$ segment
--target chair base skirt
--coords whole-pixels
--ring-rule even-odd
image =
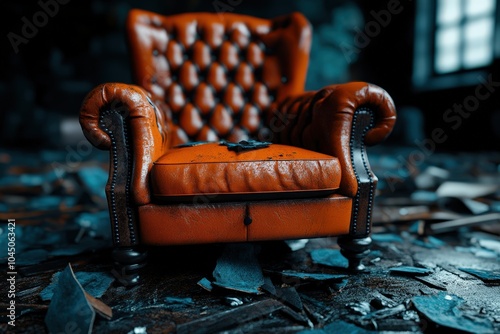
[[[349,269],[357,272],[365,270],[360,261],[370,253],[371,237],[350,235],[352,198],[339,195],[332,195],[326,198],[306,199],[302,200],[264,201],[198,204],[148,204],[138,208],[141,238],[141,245],[178,245],[235,242],[245,242],[339,236],[338,243],[341,248],[341,252],[349,261]],[[113,252],[113,273],[124,286],[132,286],[138,284],[140,279],[139,275],[140,269],[144,267],[147,254],[138,246],[132,247],[117,247]]]
[[[138,208],[142,244],[157,245],[170,245],[257,241],[320,237],[346,235],[350,233],[352,198],[339,195],[332,195],[325,198],[320,198],[297,200],[237,202],[225,203],[160,205],[156,204],[145,205]]]

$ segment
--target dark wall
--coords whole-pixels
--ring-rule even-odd
[[[2,42],[0,82],[0,101],[2,108],[0,114],[1,146],[37,147],[64,144],[61,127],[64,119],[77,117],[79,106],[86,93],[99,83],[111,81],[132,82],[124,33],[124,23],[129,8],[140,8],[166,14],[194,11],[206,11],[213,12],[223,10],[263,17],[273,17],[293,11],[302,11],[313,24],[314,31],[312,52],[307,84],[307,89],[317,89],[325,85],[353,80],[369,81],[385,88],[393,96],[403,119],[391,140],[396,143],[412,143],[412,138],[427,138],[436,127],[446,127],[441,115],[457,101],[461,101],[474,90],[474,86],[455,89],[424,92],[415,90],[412,84],[415,1],[400,0],[402,10],[391,17],[389,23],[380,25],[380,31],[373,31],[364,44],[360,45],[359,32],[374,27],[373,22],[378,22],[375,16],[388,9],[389,1],[373,0],[350,1],[346,0],[233,0],[204,1],[200,0],[173,1],[161,0],[145,1],[63,0],[55,7],[56,0],[26,1],[2,1],[1,8]],[[449,140],[439,145],[437,149],[460,149],[495,148],[500,141],[492,119],[499,108],[498,99],[489,99],[456,130],[449,131]],[[23,41],[13,40],[12,34],[23,37],[26,21],[33,22],[36,16],[43,21],[44,3],[54,14],[34,32]],[[424,123],[426,132],[416,129],[419,119]]]
[[[359,61],[354,67],[353,79],[361,79],[368,80],[386,89],[393,97],[397,104],[410,104],[414,102],[414,96],[412,90],[411,76],[413,64],[413,54],[414,50],[413,43],[415,10],[413,1],[403,1],[392,11],[396,13],[389,16],[387,1],[379,1],[361,2],[361,6],[365,19],[366,24],[363,30],[368,38],[368,45],[361,51]],[[375,35],[378,26],[380,31]],[[369,31],[374,36],[370,38]]]
[[[414,61],[414,36],[422,32],[415,31],[416,1],[399,0],[401,12],[391,16],[390,23],[380,29],[380,33],[369,39],[368,45],[362,49],[359,60],[352,68],[352,79],[369,81],[384,87],[394,99],[401,117],[393,141],[406,139],[410,144],[425,143],[430,147],[435,143],[435,150],[474,151],[500,149],[500,87],[496,87],[494,92],[486,99],[481,101],[477,109],[471,112],[469,116],[463,117],[448,111],[458,104],[463,104],[470,96],[474,96],[476,88],[482,83],[479,79],[469,84],[450,88],[427,89],[427,87],[414,87],[412,80]],[[389,1],[374,0],[359,2],[365,18],[366,25],[371,21],[379,22],[375,17],[382,11],[387,10]],[[499,61],[497,57],[491,66],[485,68],[482,77],[487,78],[490,74],[496,83],[500,81]],[[423,134],[413,134],[414,128],[422,120],[424,124]],[[433,132],[441,133],[440,128],[444,134],[437,141],[433,139]],[[423,117],[419,120],[414,111],[418,109]],[[403,132],[412,133],[408,138]]]
[[[2,48],[0,61],[3,66],[0,79],[0,96],[2,108],[0,115],[0,143],[4,146],[37,147],[49,145],[55,146],[64,144],[65,138],[61,128],[65,118],[76,118],[82,99],[93,87],[102,82],[132,82],[129,66],[124,27],[127,14],[131,8],[140,8],[168,15],[190,11],[232,12],[264,17],[272,17],[296,11],[304,12],[316,29],[324,25],[323,34],[315,37],[315,55],[320,58],[333,59],[327,67],[330,71],[324,71],[324,66],[318,61],[312,62],[308,84],[309,89],[317,89],[323,85],[349,80],[349,65],[333,45],[339,42],[335,38],[345,36],[334,32],[346,30],[349,23],[332,26],[333,14],[339,8],[347,6],[347,12],[354,13],[354,21],[362,25],[359,8],[348,1],[341,0],[327,1],[317,0],[313,6],[306,0],[278,1],[256,0],[217,0],[213,1],[195,0],[178,1],[156,0],[151,1],[125,0],[106,1],[102,0],[23,0],[1,2]]]

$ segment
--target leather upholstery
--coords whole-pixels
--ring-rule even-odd
[[[247,124],[253,123],[260,134],[259,139],[301,147],[337,157],[341,166],[340,192],[353,197],[357,190],[357,182],[350,159],[349,139],[354,111],[361,106],[370,107],[375,113],[376,125],[367,133],[366,144],[373,145],[383,140],[391,131],[396,117],[393,101],[385,91],[377,86],[360,82],[329,86],[317,92],[302,92],[307,64],[310,28],[304,17],[299,14],[289,16],[271,20],[264,20],[243,16],[243,20],[256,31],[282,26],[288,21],[289,25],[276,31],[287,44],[278,50],[295,50],[295,52],[282,52],[287,61],[280,61],[280,65],[289,64],[294,66],[283,66],[287,77],[286,83],[281,85],[279,99],[271,103],[265,115],[260,112],[258,119],[237,114],[231,114],[216,110],[230,110],[227,106],[215,105],[211,116],[219,134],[224,129],[233,129],[225,136],[230,139],[242,138],[247,136],[231,136],[240,129],[233,124],[239,120]],[[220,31],[218,36],[215,32],[205,34],[211,45],[218,45],[217,39],[227,26],[238,25],[241,15],[223,14],[224,22],[217,14],[197,13],[166,17],[140,10],[131,10],[128,21],[128,27],[136,81],[148,90],[135,86],[120,84],[107,84],[99,86],[89,94],[83,104],[80,118],[84,133],[95,146],[108,149],[111,143],[108,137],[98,126],[99,112],[111,106],[123,108],[135,119],[132,123],[132,132],[136,134],[132,144],[138,156],[135,160],[133,183],[134,187],[134,201],[138,204],[151,203],[151,197],[148,177],[154,161],[164,154],[171,147],[188,139],[172,117],[175,106],[186,102],[185,95],[174,96],[160,95],[154,77],[164,77],[171,87],[176,87],[173,79],[179,79],[171,69],[166,56],[160,56],[160,50],[167,51],[168,36],[187,39],[180,44],[188,44],[188,30],[193,34],[194,21],[199,31],[201,22],[208,27],[213,23],[213,27],[205,31]],[[187,122],[187,132],[205,123],[206,118],[199,118],[192,112],[193,120]],[[223,136],[197,135],[196,140],[215,140]],[[149,102],[148,95],[155,101],[154,106]],[[182,87],[177,87],[177,92],[183,93]],[[169,30],[177,33],[168,35]],[[275,37],[269,39],[277,43]],[[213,132],[202,130],[206,134]]]
[[[236,242],[266,240],[309,238],[336,235],[345,235],[349,233],[352,204],[351,198],[335,194],[327,197],[293,201],[289,200],[211,203],[208,205],[204,202],[169,205],[151,204],[138,207],[142,243],[153,245],[170,245],[193,244],[221,242]],[[245,217],[251,218],[251,224],[245,224]]]
[[[130,134],[133,139],[134,163],[134,170],[132,180],[134,202],[138,204],[150,203],[149,176],[153,161],[157,160],[168,149],[167,142],[167,134],[162,126],[163,115],[152,103],[143,88],[137,86],[115,83],[101,84],[88,94],[83,103],[80,113],[80,121],[84,134],[91,143],[99,148],[109,150],[112,144],[110,137],[100,128],[99,121],[103,111],[110,110],[118,110],[130,119]]]
[[[365,107],[373,110],[375,119],[374,126],[366,133],[365,144],[374,145],[384,140],[391,132],[396,120],[396,113],[393,101],[386,91],[375,85],[362,82],[352,82],[345,84],[328,86],[316,92],[307,92],[289,97],[283,101],[274,105],[272,111],[272,116],[268,121],[273,130],[273,141],[280,143],[301,147],[337,157],[342,167],[342,178],[340,186],[340,192],[348,196],[355,196],[357,189],[357,181],[351,161],[349,144],[354,114],[357,109]]]
[[[142,244],[177,244],[263,240],[352,234],[358,236],[370,233],[370,213],[376,180],[363,153],[357,152],[354,159],[353,143],[377,144],[391,132],[396,117],[393,101],[383,89],[374,85],[360,82],[329,86],[317,92],[303,92],[311,37],[310,25],[302,15],[297,13],[269,20],[228,13],[223,15],[203,13],[187,13],[168,17],[140,10],[131,10],[127,26],[136,86],[113,83],[100,85],[89,93],[81,108],[80,121],[85,135],[96,146],[111,151],[110,179],[107,188],[108,202],[121,207],[115,209],[110,206],[110,213],[116,217],[116,210],[123,210],[125,218],[112,224],[115,245],[124,246],[136,245],[137,241],[129,235],[137,222]],[[276,143],[269,148],[237,154],[215,144],[176,149],[172,147],[186,142],[224,140],[235,142],[248,137]],[[101,122],[104,114],[112,109],[123,116],[122,137],[126,137],[126,147],[119,147],[131,160],[115,161],[116,142]],[[211,195],[237,194],[249,195],[271,193],[274,201],[254,201],[249,196],[238,201],[231,197],[228,202],[211,202]],[[368,108],[373,115],[373,125],[366,129],[356,124],[359,108]],[[116,164],[122,164],[128,173],[117,186],[112,177]],[[278,196],[309,191],[307,198],[280,200]],[[185,196],[200,196],[189,203],[172,203],[174,199]],[[356,224],[358,217],[365,220],[359,232],[350,228]],[[301,158],[291,163],[284,157],[294,152]],[[116,193],[124,195],[119,203],[111,196]],[[324,191],[323,197],[311,198],[319,191]],[[364,181],[358,180],[360,170],[364,173]],[[369,124],[369,117],[364,117],[362,124]]]
[[[226,139],[235,142],[245,139],[266,136],[268,132],[263,121],[263,116],[269,109],[272,102],[281,100],[286,96],[301,92],[304,86],[311,36],[310,26],[306,19],[298,13],[270,20],[228,13],[222,15],[207,13],[188,13],[168,17],[141,10],[131,10],[127,24],[132,53],[135,81],[151,93],[154,103],[164,112],[171,146],[191,141]]]
[[[229,199],[221,195],[238,195],[239,200],[245,200],[245,195],[272,195],[267,198],[278,199],[285,197],[290,193],[295,193],[296,197],[310,197],[314,194],[325,196],[334,192],[339,187],[341,176],[340,167],[337,158],[319,153],[290,146],[273,144],[268,147],[240,152],[231,151],[225,146],[214,143],[208,143],[189,147],[173,148],[155,162],[151,172],[151,185],[154,196],[165,200],[172,199],[178,201],[182,196],[192,200],[192,196],[206,195],[208,199],[220,200],[221,198]]]

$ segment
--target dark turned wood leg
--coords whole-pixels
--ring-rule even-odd
[[[143,250],[138,247],[117,247],[112,251],[113,265],[112,273],[122,286],[123,285],[129,287],[136,285],[140,282],[140,270],[146,265],[147,251]]]
[[[341,254],[349,260],[349,269],[357,272],[365,270],[365,265],[361,264],[361,260],[369,254],[372,241],[371,237],[366,237],[362,238],[350,236],[344,236],[338,238],[338,243],[341,249]]]
[[[342,255],[349,260],[349,269],[357,272],[365,270],[363,263],[361,265],[361,260],[369,254],[372,240],[368,235],[371,233],[371,218],[377,180],[370,167],[364,141],[366,133],[373,127],[374,117],[370,109],[366,108],[357,109],[354,115],[353,120],[350,143],[350,151],[351,161],[357,181],[358,185],[357,193],[353,200],[353,204],[351,218],[350,235],[339,237],[338,241]]]

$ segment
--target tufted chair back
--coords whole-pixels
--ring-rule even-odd
[[[141,10],[132,10],[129,15],[127,26],[135,82],[150,93],[153,101],[160,110],[159,125],[169,134],[168,145],[173,146],[193,141],[213,141],[221,139],[236,142],[248,138],[270,140],[271,105],[291,95],[301,93],[304,88],[311,38],[311,28],[305,17],[297,13],[269,20],[234,14],[189,13],[170,16],[164,16]]]

